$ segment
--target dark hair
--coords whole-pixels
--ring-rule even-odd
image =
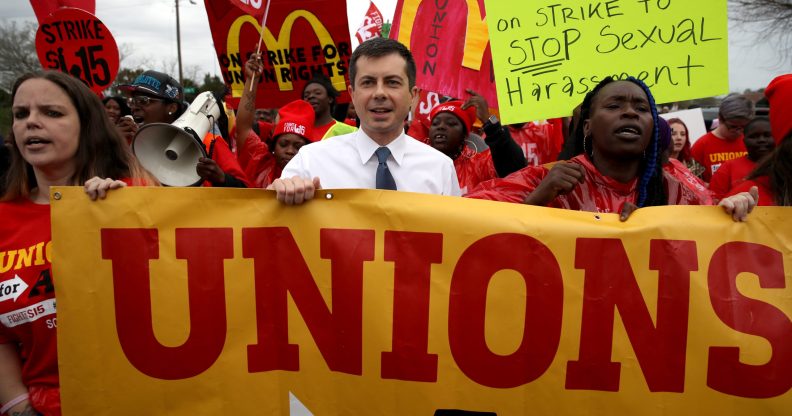
[[[387,56],[393,54],[397,54],[403,58],[406,62],[406,71],[408,78],[408,83],[410,88],[415,87],[416,77],[416,66],[415,61],[409,49],[401,43],[393,39],[385,38],[375,37],[360,44],[353,52],[350,61],[350,82],[353,90],[355,87],[355,79],[357,70],[356,66],[357,60],[361,57],[372,57],[377,58]]]
[[[340,95],[339,91],[335,88],[329,78],[322,74],[315,74],[313,78],[305,84],[301,94],[301,98],[304,98],[305,91],[310,84],[317,84],[321,86],[325,89],[328,96],[332,101],[330,105],[330,111],[332,112],[336,102],[336,100]]]
[[[677,158],[678,161],[685,162],[691,160],[691,145],[688,128],[684,122],[679,118],[672,118],[668,120],[669,127],[673,124],[679,124],[683,126],[685,133],[686,137],[686,141]],[[673,145],[673,139],[672,141],[672,147]]]
[[[127,104],[125,99],[123,97],[115,96],[109,96],[102,99],[102,104],[105,105],[110,101],[114,101],[119,106],[120,110],[120,117],[123,117],[127,115],[131,115],[131,110]]]
[[[658,114],[654,98],[647,85],[635,77],[629,77],[621,81],[632,82],[640,87],[647,96],[653,121],[653,129],[649,145],[645,150],[639,168],[638,192],[636,204],[638,207],[668,205],[668,200],[663,181],[663,174],[659,144],[659,127]],[[586,96],[581,108],[581,122],[591,118],[591,108],[594,99],[603,87],[618,80],[611,77],[606,77]],[[590,140],[583,139],[583,150],[589,157],[593,159],[593,145]]]
[[[20,86],[26,81],[32,79],[43,79],[53,83],[63,90],[70,99],[76,110],[80,125],[78,148],[74,156],[75,164],[75,171],[69,182],[73,185],[81,185],[94,176],[117,179],[140,179],[149,184],[157,183],[140,166],[132,154],[126,142],[106,115],[102,102],[84,83],[64,73],[53,71],[46,71],[42,73],[28,73],[18,78],[13,85],[11,96],[12,103]],[[15,140],[12,128],[9,138],[11,145],[11,163],[6,179],[6,192],[3,196],[2,200],[12,200],[22,197],[27,197],[36,184],[32,166],[23,159]]]
[[[747,131],[755,124],[762,122],[767,123],[769,124],[770,122],[769,118],[764,116],[758,116],[750,120],[745,126],[743,130],[744,133],[747,137]]]
[[[752,173],[748,175],[746,179],[754,179],[763,176],[768,177],[775,204],[779,206],[792,206],[792,132],[779,143],[769,156],[765,157],[758,165]]]
[[[582,122],[581,123],[582,111],[582,103],[576,106],[573,111],[568,128],[567,134],[561,150],[557,158],[559,160],[568,160],[578,155],[583,153],[583,140],[584,136]]]

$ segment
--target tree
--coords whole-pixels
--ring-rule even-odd
[[[779,54],[780,64],[787,62],[792,62],[792,1],[788,0],[728,0],[732,7],[731,18],[738,23],[750,26],[747,30],[756,32],[762,40],[777,39],[777,49]]]
[[[35,41],[35,37],[37,28],[37,24],[33,22],[29,22],[19,25],[15,22],[11,22],[0,20],[0,88],[9,92],[15,79],[26,72],[41,71],[41,66],[36,54]]]
[[[203,83],[200,88],[201,91],[224,92],[226,88],[226,86],[222,79],[216,75],[210,75],[209,73],[205,73]]]

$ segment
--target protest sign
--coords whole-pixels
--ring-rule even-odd
[[[792,264],[790,208],[757,208],[746,223],[736,223],[720,207],[655,207],[639,209],[624,223],[614,214],[599,214],[440,196],[370,190],[319,191],[317,198],[300,207],[282,206],[269,191],[246,189],[131,188],[112,191],[104,201],[89,201],[82,188],[55,188],[52,203],[52,268],[58,302],[58,345],[63,414],[137,415],[143,409],[152,414],[185,415],[221,413],[268,415],[287,415],[292,396],[315,415],[431,415],[442,409],[461,409],[499,414],[608,415],[717,415],[784,414],[792,405],[792,290],[789,277]]]
[[[370,5],[360,25],[357,29],[355,35],[359,44],[374,37],[380,37],[382,33],[383,17],[380,11],[374,3],[370,1]]]
[[[509,123],[571,115],[573,109],[596,84],[607,76],[622,78],[633,76],[645,82],[651,89],[658,103],[712,96],[728,93],[728,51],[726,2],[721,0],[705,0],[694,2],[675,0],[627,0],[557,1],[540,0],[516,3],[510,0],[486,0],[495,75],[502,120]]]
[[[411,51],[416,61],[417,69],[416,85],[421,88],[464,100],[470,97],[465,90],[470,89],[474,90],[486,99],[490,107],[497,107],[498,99],[495,92],[494,77],[484,5],[483,0],[399,0],[397,4],[390,36],[407,46]]]
[[[666,120],[674,118],[678,118],[686,125],[688,132],[688,139],[692,145],[702,136],[707,133],[703,113],[701,108],[696,108],[694,109],[682,110],[661,114],[659,115]]]
[[[95,0],[29,0],[36,16],[36,17],[40,25],[44,19],[59,8],[63,8],[70,7],[84,10],[91,14],[95,14]]]
[[[111,33],[99,19],[89,12],[74,8],[63,8],[55,11],[41,22],[36,34],[36,49],[39,60],[44,69],[55,70],[69,74],[83,81],[90,89],[98,94],[110,87],[117,74],[119,66],[119,55],[116,43]]]
[[[330,79],[334,87],[347,97],[348,62],[351,55],[351,46],[346,14],[338,12],[345,9],[345,0],[321,0],[297,3],[285,0],[271,0],[266,26],[262,34],[260,19],[245,13],[227,0],[205,0],[206,9],[223,78],[232,93],[231,106],[236,107],[244,89],[244,64],[255,50],[262,35],[263,72],[260,78],[256,99],[256,107],[265,108],[279,107],[291,101],[302,98],[302,88],[318,73]],[[260,3],[251,0],[248,5]]]
[[[229,0],[231,4],[237,7],[247,14],[248,14],[254,17],[258,20],[262,18],[266,11],[266,7],[269,0]]]

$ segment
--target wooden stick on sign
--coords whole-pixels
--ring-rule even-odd
[[[265,12],[262,19],[261,24],[261,32],[256,51],[256,55],[260,55],[260,49],[262,44],[264,33],[265,28],[268,16],[271,0],[267,0],[267,3],[265,8]],[[250,88],[251,93],[253,89],[253,84],[251,81]]]

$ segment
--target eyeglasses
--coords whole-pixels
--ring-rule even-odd
[[[728,130],[738,132],[743,131],[745,127],[745,124],[740,125],[736,125],[728,122],[724,122],[723,124]]]
[[[161,102],[165,100],[148,96],[141,95],[137,96],[127,97],[127,105],[132,106],[142,107],[147,106],[153,101],[157,101]]]

